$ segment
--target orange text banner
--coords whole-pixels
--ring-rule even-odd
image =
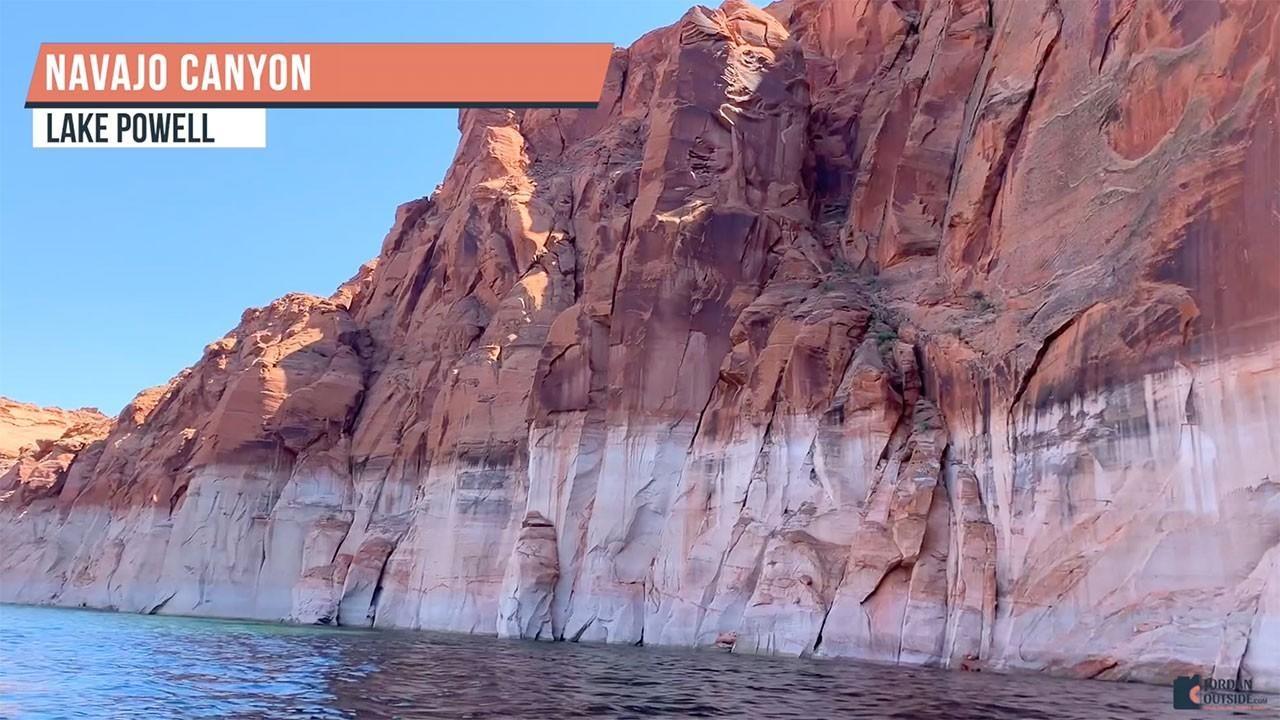
[[[599,100],[613,47],[607,44],[73,44],[46,43],[39,50],[26,101],[27,107],[118,106],[364,106],[591,106]]]

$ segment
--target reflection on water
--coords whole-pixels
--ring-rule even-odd
[[[393,631],[360,631],[116,614],[0,605],[0,718],[63,718],[525,718],[720,717],[815,718],[1079,718],[1186,717],[1171,710],[1170,688],[952,672],[823,661],[738,656],[716,652],[505,641],[492,638]]]

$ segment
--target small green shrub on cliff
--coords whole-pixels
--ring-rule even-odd
[[[874,332],[873,336],[881,347],[894,343],[898,340],[898,335],[896,330],[891,327],[882,327]]]
[[[969,294],[979,312],[989,312],[995,309],[995,303],[980,290],[974,290]]]

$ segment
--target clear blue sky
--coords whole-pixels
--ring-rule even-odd
[[[0,395],[44,405],[97,407],[113,415],[140,389],[162,383],[199,358],[204,346],[234,327],[245,307],[260,306],[291,290],[326,295],[377,252],[397,204],[429,193],[442,178],[457,141],[455,110],[270,110],[266,150],[177,150],[161,149],[33,150],[30,115],[23,103],[39,42],[135,41],[604,42],[627,45],[649,29],[674,22],[695,0],[471,0],[406,3],[276,3],[19,2],[0,0]]]

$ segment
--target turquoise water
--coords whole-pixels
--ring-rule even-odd
[[[1162,687],[952,672],[823,661],[739,656],[716,652],[507,641],[483,637],[395,631],[362,631],[0,605],[0,717],[17,719],[316,718],[609,718],[674,717],[857,718],[1081,718],[1188,717],[1171,710],[1171,689]]]

